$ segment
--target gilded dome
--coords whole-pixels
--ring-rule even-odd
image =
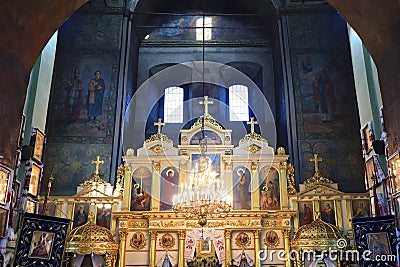
[[[310,249],[323,250],[329,248],[337,248],[337,241],[340,239],[344,239],[342,232],[334,225],[325,222],[318,218],[310,223],[299,228],[291,242],[292,249]]]
[[[92,253],[101,254],[112,251],[118,251],[118,242],[116,242],[110,230],[106,228],[96,225],[90,218],[87,223],[72,230],[69,235],[67,240],[67,251],[71,252],[75,252],[81,254],[88,254]]]

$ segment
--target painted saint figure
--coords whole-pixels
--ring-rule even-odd
[[[101,75],[100,71],[95,71],[95,76],[92,80],[91,78],[88,89],[87,104],[86,102],[88,121],[91,122],[96,122],[96,117],[102,115],[102,110],[103,100],[105,89],[105,85],[104,80],[99,76]]]
[[[307,206],[306,202],[303,207],[303,210],[300,215],[300,226],[302,226],[311,223],[313,220],[313,216],[311,208]]]
[[[248,185],[246,172],[243,170],[242,169],[240,173],[239,171],[240,177],[237,186],[238,197],[239,201],[239,209],[248,210],[250,209],[250,205],[248,203],[247,199],[249,194],[248,189]]]
[[[379,234],[376,234],[372,235],[372,242],[370,239],[370,243],[372,243],[372,247],[370,246],[371,251],[372,249],[372,255],[371,259],[379,259],[381,255],[388,255],[389,253],[389,251],[385,244],[382,243],[380,239],[380,235]]]
[[[81,205],[80,204],[79,209],[75,214],[74,219],[74,227],[77,227],[83,225],[87,222],[88,217],[85,210],[83,205]]]
[[[175,171],[172,169],[168,169],[166,172],[166,176],[163,175],[163,179],[164,178],[161,182],[160,209],[161,210],[170,210],[172,207],[172,198],[177,192],[177,182],[175,178]]]
[[[326,203],[324,210],[323,208],[322,216],[322,220],[328,223],[335,225],[335,216],[334,211],[331,207],[329,203]]]
[[[360,203],[360,205],[357,209],[356,214],[355,212],[354,218],[362,218],[367,217],[369,216],[369,212],[367,208],[365,207],[363,203]]]
[[[327,72],[323,67],[316,75],[312,85],[314,99],[315,103],[318,108],[318,112],[322,121],[325,122],[329,122],[334,119],[335,103],[335,98],[334,94],[333,85]]]
[[[82,82],[79,77],[80,77],[80,74],[78,69],[74,67],[72,76],[65,87],[66,89],[66,106],[68,117],[71,123],[72,122],[77,121],[80,117],[84,101],[83,90],[83,86]]]
[[[48,242],[50,243],[52,241],[47,241],[48,234],[46,233],[42,233],[40,236],[38,241],[34,243],[34,247],[30,255],[32,257],[48,258],[49,256],[49,245],[51,245],[52,244],[47,244]]]

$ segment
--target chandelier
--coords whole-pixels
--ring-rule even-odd
[[[208,104],[213,104],[213,101],[209,101],[207,96],[205,94],[204,75],[205,49],[205,13],[203,13],[203,20],[202,31],[203,35],[202,42],[202,58],[203,94],[204,100],[199,103],[204,105],[204,115],[200,117],[201,121],[201,130],[202,136],[200,139],[199,144],[200,156],[198,162],[193,166],[189,177],[189,181],[180,185],[178,193],[173,196],[173,205],[172,209],[177,213],[184,215],[187,218],[198,218],[198,222],[201,227],[204,227],[207,223],[207,216],[216,216],[228,213],[231,209],[231,198],[224,189],[224,183],[220,176],[213,168],[211,159],[206,156],[207,148],[207,139],[205,136],[204,130],[205,118],[209,118],[210,116],[208,112]]]
[[[207,216],[220,215],[231,211],[231,199],[229,195],[225,196],[223,180],[219,177],[218,173],[213,170],[210,160],[205,154],[201,154],[198,162],[193,168],[189,177],[189,183],[181,184],[179,193],[173,196],[173,209],[176,213],[180,213],[188,218],[198,218],[198,222],[201,227],[205,226],[207,222]],[[202,139],[203,143],[206,142],[206,138]]]

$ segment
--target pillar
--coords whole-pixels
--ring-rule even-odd
[[[156,262],[156,241],[158,233],[157,231],[151,231],[149,232],[150,238],[150,252],[149,267],[155,267]]]
[[[131,196],[132,192],[132,177],[131,179],[132,166],[128,165],[130,166],[125,166],[124,183],[123,197],[122,206],[122,211],[129,211],[130,207]]]
[[[282,232],[284,240],[284,249],[286,253],[287,256],[285,264],[285,267],[291,267],[290,256],[289,258],[290,252],[290,238],[289,240],[290,234],[290,229],[283,229]]]
[[[151,202],[151,210],[154,211],[158,211],[159,209],[160,203],[159,198],[160,200],[160,183],[161,177],[160,179],[161,173],[161,167],[160,162],[152,162],[153,166],[152,178],[152,182],[151,195],[152,193]]]
[[[260,191],[259,189],[260,185],[258,167],[258,162],[254,161],[252,162],[251,163],[251,206],[252,210],[260,210]]]
[[[186,231],[184,230],[180,231],[178,231],[178,236],[179,240],[178,247],[178,267],[183,267],[185,266],[184,257],[185,245]]]
[[[259,229],[255,230],[253,230],[254,239],[255,247],[255,256],[256,254],[255,261],[255,267],[260,267],[261,265],[260,258],[257,256],[259,251],[261,250],[260,242],[260,238],[261,230]]]
[[[280,162],[279,170],[280,176],[279,174],[280,193],[280,198],[281,208],[284,210],[288,210],[289,208],[288,199],[288,185],[287,180],[288,182],[287,171],[287,162],[285,161],[281,161],[283,162]]]
[[[126,238],[128,235],[128,233],[124,231],[120,231],[119,234],[120,243],[119,244],[119,262],[118,267],[124,267],[125,265],[125,256],[126,242]]]
[[[232,231],[230,230],[225,230],[225,266],[229,266],[231,264],[232,258],[231,245]]]
[[[233,209],[233,188],[234,188],[233,184],[233,180],[232,163],[230,158],[229,158],[225,160],[225,171],[223,179],[224,179],[225,183],[224,189],[228,196],[230,196],[231,201],[232,200],[230,204],[232,204],[231,205]]]

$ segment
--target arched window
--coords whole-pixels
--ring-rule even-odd
[[[182,123],[183,121],[183,107],[184,89],[180,87],[174,87],[169,87],[165,89],[164,102],[164,122],[171,123]]]
[[[230,121],[248,121],[249,119],[248,96],[248,87],[244,85],[233,85],[229,87],[229,105]]]
[[[204,26],[203,23],[203,17],[201,17],[196,20],[196,40],[200,41],[203,40],[203,25],[204,27],[204,40],[211,40],[212,38],[212,18],[210,17],[204,17]]]

